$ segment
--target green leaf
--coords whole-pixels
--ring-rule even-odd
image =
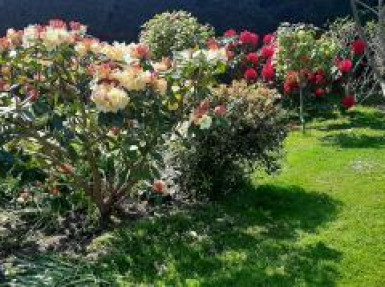
[[[98,121],[99,125],[109,127],[123,127],[124,125],[124,114],[120,111],[115,114],[116,113],[99,113],[98,117]]]
[[[51,112],[51,108],[49,104],[46,100],[40,99],[42,100],[40,100],[36,102],[32,105],[33,110],[36,116],[41,116],[50,112]]]

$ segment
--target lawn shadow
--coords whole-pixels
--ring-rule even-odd
[[[161,281],[167,286],[318,286],[334,286],[339,275],[336,266],[343,256],[340,252],[322,242],[305,245],[299,244],[299,236],[303,233],[314,233],[322,226],[333,220],[338,211],[340,203],[325,194],[306,191],[296,186],[286,186],[264,185],[257,188],[248,185],[241,193],[232,195],[223,202],[197,206],[177,212],[170,216],[161,216],[130,223],[126,226],[110,233],[100,241],[93,243],[92,248],[102,255],[95,261],[90,262],[79,257],[78,261],[64,260],[52,254],[38,256],[32,260],[26,258],[27,268],[25,272],[13,277],[18,286],[45,286],[39,284],[49,279],[53,286],[60,286],[64,279],[71,287],[72,282],[81,282],[87,286],[116,286],[120,282],[135,285],[153,286],[155,281]]]
[[[385,136],[377,135],[358,134],[341,132],[342,133],[331,134],[324,137],[320,140],[325,144],[337,145],[343,148],[383,148],[385,145]]]
[[[162,280],[167,286],[184,285],[193,280],[205,286],[292,286],[304,284],[308,286],[334,286],[338,273],[333,264],[337,263],[341,260],[342,254],[321,242],[308,246],[298,246],[298,238],[301,233],[316,232],[319,227],[334,219],[339,203],[324,194],[310,193],[296,186],[282,187],[270,185],[265,185],[256,189],[249,187],[241,194],[233,196],[224,203],[197,207],[187,212],[182,212],[169,217],[147,220],[133,226],[114,231],[108,242],[108,254],[101,257],[95,267],[95,274],[100,274],[103,279],[109,282],[116,282],[118,276],[123,276],[128,281],[140,284],[152,284],[157,280]],[[106,270],[100,266],[110,266]]]
[[[328,131],[339,130],[343,130],[355,128],[368,128],[374,130],[378,130],[382,131],[385,130],[385,112],[378,109],[365,110],[357,109],[351,111],[346,115],[349,121],[341,123],[335,123],[325,124],[321,129]]]

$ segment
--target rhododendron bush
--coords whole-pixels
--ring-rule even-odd
[[[195,107],[187,126],[191,126],[182,139],[184,146],[177,148],[176,164],[181,172],[179,182],[183,192],[189,196],[201,198],[219,200],[227,193],[235,191],[237,186],[247,180],[251,172],[257,168],[262,168],[269,172],[273,172],[277,169],[283,142],[286,136],[286,123],[283,111],[277,103],[279,96],[278,92],[261,84],[251,86],[243,82],[235,82],[230,86],[222,85],[213,89],[211,93]]]
[[[339,107],[346,109],[353,107],[356,102],[356,98],[353,83],[358,86],[361,78],[359,70],[361,65],[364,65],[362,56],[365,52],[366,46],[365,42],[359,39],[353,39],[347,43],[339,41],[329,33],[322,33],[317,29],[311,26],[301,25],[284,25],[278,29],[278,48],[275,60],[278,77],[283,81],[283,85],[284,99],[288,99],[293,103],[300,107],[300,120],[304,129],[306,112],[332,110]]]
[[[317,35],[317,30],[311,26],[297,25],[299,26],[284,25],[278,29],[278,49],[276,57],[276,63],[278,75],[284,82],[284,94],[287,96],[296,95],[293,100],[298,103],[300,110],[299,112],[302,128],[305,129],[305,123],[304,110],[309,103],[309,96],[322,101],[329,92],[329,85],[333,78],[333,72],[334,63],[338,50],[337,44],[329,38]]]
[[[67,24],[59,20],[53,20],[46,26],[30,26],[21,31],[9,30],[6,36],[0,40],[1,54],[1,106],[0,110],[1,132],[1,143],[4,150],[11,146],[22,145],[24,150],[35,157],[48,177],[42,190],[60,196],[68,196],[74,192],[83,192],[97,207],[104,220],[123,198],[131,193],[140,180],[156,178],[158,164],[156,160],[157,148],[171,130],[175,122],[174,115],[167,106],[167,83],[161,75],[169,66],[165,63],[155,63],[150,61],[150,52],[146,45],[138,44],[104,43],[86,34],[86,27],[78,23]]]

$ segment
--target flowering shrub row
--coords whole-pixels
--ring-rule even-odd
[[[97,209],[102,219],[108,219],[126,198],[144,190],[163,197],[170,191],[162,176],[165,164],[164,154],[174,153],[175,165],[181,172],[179,182],[184,192],[191,194],[205,193],[210,197],[217,197],[241,176],[246,166],[251,170],[260,164],[270,170],[275,166],[286,132],[279,101],[299,102],[302,118],[306,103],[312,100],[321,101],[342,90],[344,94],[342,103],[347,109],[354,105],[355,99],[349,87],[349,79],[354,76],[353,71],[367,45],[358,39],[348,47],[351,51],[344,50],[330,38],[310,27],[302,26],[283,26],[275,33],[261,38],[248,30],[239,34],[232,30],[227,31],[223,37],[197,43],[197,47],[179,45],[176,51],[164,53],[153,38],[149,44],[106,43],[87,34],[87,27],[77,22],[66,23],[60,20],[51,20],[48,25],[31,25],[20,31],[8,30],[7,35],[0,39],[0,91],[0,140],[3,153],[9,153],[14,146],[23,146],[23,153],[33,157],[44,175],[43,183],[35,183],[34,194],[24,191],[19,198],[19,203],[26,204],[35,197],[56,196],[73,202],[73,197],[88,198]],[[238,80],[228,87],[218,84]],[[160,22],[175,19],[172,13]],[[150,35],[156,34],[157,21]]]
[[[164,195],[168,192],[165,182],[160,179],[160,172],[164,164],[162,156],[166,142],[176,137],[184,145],[203,135],[208,136],[220,126],[231,127],[231,122],[239,116],[230,99],[215,99],[213,90],[218,76],[224,73],[228,64],[228,54],[225,48],[205,49],[196,48],[175,53],[173,58],[164,58],[160,61],[153,60],[151,49],[146,44],[105,43],[89,35],[85,26],[77,22],[66,23],[60,20],[52,20],[46,25],[31,25],[20,31],[8,30],[7,35],[0,39],[1,55],[1,68],[0,87],[1,91],[0,114],[2,152],[10,152],[14,146],[21,146],[26,154],[36,159],[45,179],[23,190],[18,199],[19,204],[27,204],[38,199],[54,196],[62,198],[74,203],[74,198],[88,198],[97,208],[102,219],[107,220],[125,198],[144,188],[158,195]],[[235,137],[239,141],[243,140],[239,137]]]
[[[238,33],[234,30],[227,30],[222,37],[209,39],[207,46],[209,51],[220,50],[225,50],[228,58],[226,76],[221,78],[222,82],[229,83],[234,80],[244,79],[250,84],[258,82],[264,82],[271,87],[279,90],[283,95],[282,101],[286,107],[300,107],[301,120],[304,124],[304,112],[326,111],[340,107],[348,109],[354,106],[357,100],[352,87],[352,82],[357,80],[360,76],[359,72],[361,67],[365,65],[364,58],[367,43],[357,38],[348,43],[341,43],[327,33],[323,33],[315,27],[306,25],[292,25],[286,24],[279,27],[276,33],[266,35],[262,38],[253,32],[245,31]]]
[[[262,40],[257,34],[247,31],[239,33],[233,30],[228,30],[222,38],[209,40],[208,48],[215,49],[221,47],[225,48],[230,59],[229,64],[230,79],[239,79],[243,78],[250,83],[254,83],[258,81],[263,81],[279,89],[285,95],[289,96],[295,94],[303,86],[308,86],[314,98],[324,98],[327,94],[334,94],[336,83],[348,89],[349,78],[355,76],[353,73],[357,66],[365,64],[361,61],[366,49],[366,43],[358,38],[344,45],[328,35],[322,33],[314,27],[303,25],[285,25],[280,26],[276,33],[265,35]],[[348,90],[348,93],[342,93],[338,96],[344,98],[342,105],[346,108],[351,108],[354,103],[346,105],[347,100],[343,97],[353,95],[353,91]]]

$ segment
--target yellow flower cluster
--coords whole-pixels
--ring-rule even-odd
[[[70,43],[73,38],[73,34],[67,30],[63,29],[59,29],[51,27],[47,27],[45,31],[41,34],[41,38],[44,44],[47,48],[47,49],[52,50],[56,48],[60,45],[64,43]]]
[[[137,67],[129,67],[123,70],[118,70],[112,73],[110,77],[114,80],[117,80],[120,84],[124,88],[129,91],[141,91],[145,90],[146,86],[152,82],[152,76],[151,72],[147,71],[143,71],[140,67],[136,68]]]
[[[160,63],[153,63],[154,71],[145,70],[141,65],[142,61],[146,61],[150,64],[149,60],[150,54],[148,47],[142,44],[131,44],[127,45],[123,43],[116,43],[110,44],[104,43],[100,43],[100,54],[104,55],[108,60],[107,64],[103,64],[95,69],[93,84],[93,94],[92,99],[95,103],[98,109],[103,112],[112,112],[116,113],[118,110],[123,109],[127,106],[128,101],[122,99],[126,97],[116,97],[116,89],[120,90],[128,98],[128,92],[136,92],[145,91],[149,86],[163,95],[167,92],[168,85],[166,80],[160,77],[159,73],[167,70],[167,60]],[[114,100],[110,97],[111,89],[113,92]],[[114,89],[109,86],[112,84],[116,86]],[[78,49],[84,51],[83,50],[79,45]]]
[[[95,54],[100,54],[103,48],[104,44],[97,40],[92,38],[86,38],[82,41],[77,43],[76,44],[74,48],[77,53],[82,57],[86,56],[89,52],[91,52]]]
[[[98,85],[91,86],[92,92],[91,99],[96,105],[97,109],[105,113],[109,112],[116,113],[120,110],[123,110],[129,103],[129,98],[127,93],[124,89],[113,86],[109,84],[102,84]]]

